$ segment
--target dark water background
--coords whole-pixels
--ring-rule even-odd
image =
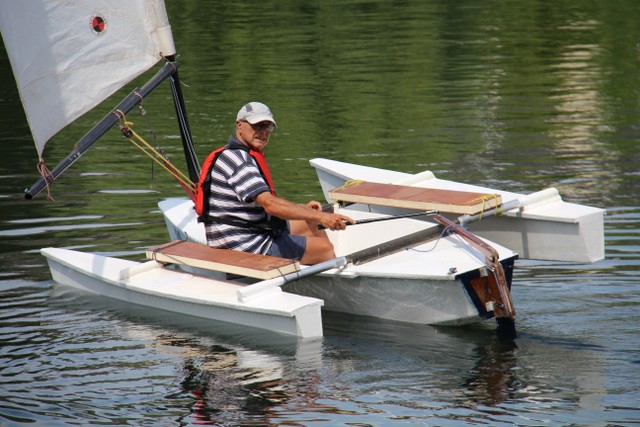
[[[54,202],[42,197],[26,203],[22,192],[36,180],[36,155],[4,50],[0,53],[0,426],[31,425],[250,425],[369,426],[415,425],[640,426],[640,166],[640,4],[635,0],[405,1],[241,2],[166,0],[179,52],[187,107],[200,159],[228,138],[237,111],[246,101],[259,100],[271,106],[280,125],[267,151],[280,195],[301,202],[322,196],[308,159],[322,157],[415,173],[429,168],[439,177],[526,193],[553,186],[569,201],[606,208],[606,259],[589,265],[518,260],[513,289],[519,335],[515,346],[499,344],[490,328],[433,328],[325,314],[325,337],[320,341],[306,342],[163,314],[54,287],[39,249],[50,245],[140,259],[145,248],[168,239],[156,201],[181,195],[180,188],[113,130],[53,185]],[[168,88],[164,86],[144,103],[158,142],[179,167],[184,165]],[[98,118],[110,110],[130,88],[58,135],[44,154],[52,167]],[[132,112],[129,117],[138,131],[151,140],[145,119]]]

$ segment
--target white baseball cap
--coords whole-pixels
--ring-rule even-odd
[[[250,124],[254,124],[265,121],[268,121],[276,125],[276,122],[268,106],[262,103],[258,102],[249,102],[240,109],[237,115],[237,120],[244,120],[250,123]]]

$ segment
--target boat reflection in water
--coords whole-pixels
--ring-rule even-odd
[[[481,324],[465,327],[449,327],[417,326],[404,323],[332,313],[325,317],[325,342],[347,350],[342,350],[341,357],[332,358],[330,365],[343,386],[355,382],[349,397],[357,401],[366,396],[367,406],[394,405],[412,409],[416,418],[456,417],[456,407],[492,412],[496,417],[511,416],[508,412],[539,412],[541,405],[566,405],[566,400],[572,400],[571,404],[588,411],[603,410],[602,398],[605,394],[603,350],[573,338],[555,339],[524,329],[515,341],[507,342],[499,339],[488,325]]]
[[[92,320],[93,328],[76,332],[72,342],[84,342],[67,350],[78,360],[85,360],[117,374],[92,379],[86,407],[119,407],[125,395],[129,405],[148,405],[149,401],[162,402],[162,411],[187,424],[263,423],[303,423],[321,419],[332,425],[353,423],[365,414],[370,423],[383,423],[400,416],[423,422],[460,420],[510,420],[514,417],[538,418],[549,412],[544,407],[578,407],[580,414],[601,410],[604,391],[603,351],[572,338],[554,339],[524,328],[515,342],[507,343],[498,339],[491,326],[484,324],[463,327],[432,327],[336,313],[326,313],[324,320],[325,337],[311,340],[181,315],[174,315],[101,297],[85,296],[70,288],[55,286],[48,305],[54,309]],[[84,389],[81,383],[64,385],[59,397],[68,400]],[[109,396],[100,396],[94,391],[109,388]],[[139,396],[131,396],[132,387],[139,389]],[[73,416],[83,418],[90,415],[73,412]],[[66,359],[64,348],[54,347]]]
[[[192,401],[191,423],[199,424],[211,419],[214,413],[263,413],[270,407],[287,398],[282,385],[289,371],[297,372],[310,378],[313,374],[306,375],[321,368],[322,339],[301,339],[292,335],[280,334],[239,325],[207,320],[175,313],[168,313],[83,292],[75,288],[57,284],[52,289],[51,304],[57,308],[74,311],[79,307],[94,312],[100,317],[104,312],[118,319],[110,328],[112,334],[128,342],[137,343],[143,347],[136,356],[128,355],[124,364],[132,363],[127,359],[136,358],[140,370],[137,375],[144,376],[145,370],[158,371],[167,376],[157,388],[165,388],[169,382],[174,384],[173,390],[168,393],[169,406],[184,407],[184,400]],[[125,367],[111,366],[114,372],[123,371]],[[138,380],[130,377],[129,382]],[[160,355],[160,363],[155,356]],[[121,345],[124,352],[127,346]]]
[[[417,329],[404,324],[374,319],[330,315],[327,326],[328,336],[324,338],[324,352],[319,366],[292,366],[291,361],[270,353],[222,345],[212,347],[180,343],[181,349],[188,348],[182,369],[182,389],[195,398],[192,416],[201,424],[230,422],[238,417],[266,423],[285,420],[298,424],[312,419],[346,425],[362,415],[410,413],[409,418],[417,420],[457,419],[462,411],[468,419],[526,416],[534,419],[541,406],[558,405],[578,393],[581,399],[570,403],[588,411],[602,410],[603,377],[597,349],[583,347],[579,342],[548,343],[544,338],[526,335],[516,343],[500,342],[489,328],[435,328],[427,326]],[[589,367],[587,376],[570,377],[575,363]]]

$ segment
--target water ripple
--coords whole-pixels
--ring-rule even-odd
[[[129,223],[98,223],[78,224],[74,224],[54,226],[48,226],[24,228],[9,230],[0,230],[0,237],[15,237],[33,235],[48,233],[52,232],[67,231],[85,230],[120,227],[130,227],[142,225],[142,223],[136,222],[131,222]]]

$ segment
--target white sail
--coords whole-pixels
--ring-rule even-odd
[[[163,0],[0,0],[0,28],[37,150],[40,157],[48,140],[63,128],[159,61],[161,57],[176,54]]]

